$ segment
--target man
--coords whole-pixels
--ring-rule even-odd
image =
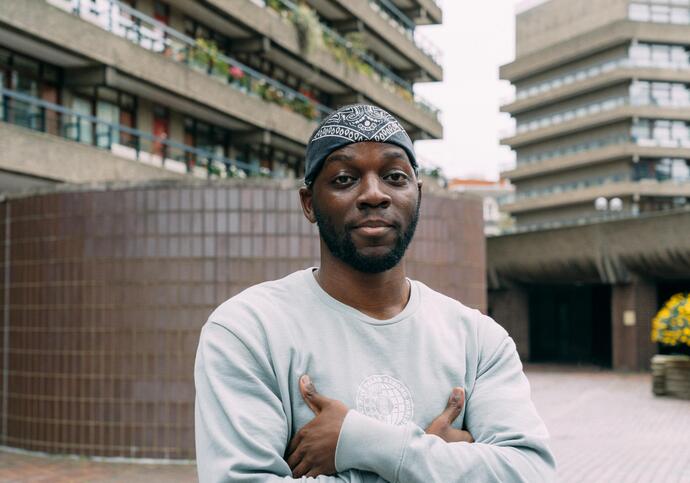
[[[554,460],[547,446],[547,432],[530,399],[529,388],[512,340],[493,320],[406,277],[403,256],[415,230],[422,194],[412,142],[398,121],[388,113],[369,104],[343,107],[328,117],[313,134],[307,147],[305,185],[299,193],[305,218],[318,225],[321,242],[321,266],[293,273],[282,279],[257,285],[226,301],[212,313],[202,331],[195,368],[197,465],[201,482],[257,482],[295,479],[350,482],[537,482],[554,480]]]

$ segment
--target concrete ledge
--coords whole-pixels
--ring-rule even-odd
[[[61,182],[76,183],[135,180],[170,179],[184,179],[188,176],[113,155],[111,152],[60,138],[56,136],[0,122],[0,169],[51,179]]]
[[[437,139],[443,137],[443,126],[433,115],[420,109],[415,103],[407,101],[384,87],[381,83],[335,59],[331,53],[324,49],[318,49],[305,55],[300,49],[297,32],[293,25],[286,22],[272,11],[258,6],[245,0],[206,0],[209,4],[227,13],[250,28],[274,42],[278,47],[287,51],[284,55],[291,55],[315,66],[342,86],[343,93],[350,91],[360,92],[374,103],[389,111],[407,123]],[[268,51],[265,55],[279,63],[278,55]],[[316,82],[321,73],[314,72],[312,81]],[[186,4],[180,3],[179,8],[184,9]]]
[[[690,210],[680,210],[648,214],[633,218],[593,223],[586,225],[498,236],[487,239],[487,257],[489,276],[492,286],[501,285],[510,280],[522,282],[603,282],[611,283],[624,281],[633,273],[639,273],[651,277],[686,277],[690,270],[690,248],[687,242],[690,237]]]
[[[442,80],[443,76],[443,68],[437,64],[414,43],[406,36],[401,33],[390,25],[387,20],[371,8],[368,0],[333,0],[344,9],[359,19],[367,25],[368,29],[380,36],[389,44],[416,65],[424,70],[433,80],[438,81]]]
[[[651,106],[624,106],[618,108],[572,120],[522,133],[506,138],[501,139],[500,144],[516,147],[532,144],[542,140],[595,128],[604,125],[635,117],[642,118],[678,120],[687,120],[690,116],[690,108],[681,109]]]
[[[690,149],[684,148],[650,147],[646,147],[631,143],[608,146],[598,149],[567,156],[560,156],[548,160],[523,165],[501,173],[502,176],[512,181],[541,176],[545,174],[567,170],[573,168],[601,163],[619,159],[631,158],[635,156],[652,158],[677,157],[690,158]]]
[[[502,205],[503,210],[510,213],[521,213],[592,201],[599,197],[609,198],[614,197],[628,197],[633,195],[670,197],[677,196],[690,196],[690,183],[658,182],[654,180],[644,180],[637,182],[624,182],[612,183],[569,191],[520,200],[513,203]]]
[[[588,92],[631,80],[631,79],[690,83],[690,70],[671,70],[636,67],[620,68],[593,78],[574,82],[569,85],[554,89],[542,95],[538,95],[506,104],[500,107],[501,112],[517,114],[558,101]]]
[[[587,33],[518,58],[514,61],[500,67],[499,73],[501,79],[513,82],[523,79],[554,67],[627,42],[634,38],[643,42],[653,42],[685,44],[690,36],[690,26],[637,22],[622,20]]]
[[[179,96],[204,105],[241,121],[248,125],[273,132],[304,145],[317,124],[298,114],[244,93],[187,66],[140,47],[125,39],[117,36],[42,1],[22,2],[0,0],[0,24],[6,24],[48,43],[58,45],[95,63],[111,66],[135,78]]]

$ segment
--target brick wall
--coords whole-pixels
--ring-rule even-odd
[[[303,218],[295,188],[283,189],[271,184],[234,183],[219,185],[146,185],[116,189],[51,193],[8,200],[0,204],[0,215],[11,209],[10,240],[5,240],[5,216],[0,217],[0,234],[4,243],[11,242],[10,260],[2,259],[2,275],[9,267],[9,278],[1,280],[11,288],[7,316],[2,324],[11,336],[2,344],[2,356],[9,355],[8,387],[0,387],[8,403],[1,441],[5,445],[47,452],[110,456],[167,458],[194,458],[193,401],[193,364],[200,328],[216,305],[247,287],[318,263],[318,231]],[[408,258],[410,275],[472,307],[486,307],[484,246],[480,200],[425,195],[418,231]]]

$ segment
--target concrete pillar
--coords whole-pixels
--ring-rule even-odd
[[[489,313],[496,322],[506,329],[515,342],[521,359],[525,361],[529,360],[530,355],[529,338],[529,301],[527,292],[524,287],[517,285],[498,290],[490,290],[488,293],[488,299]]]
[[[657,296],[655,283],[643,280],[636,280],[628,284],[612,286],[612,293],[611,307],[612,315],[612,358],[613,368],[617,370],[629,370],[633,371],[648,370],[650,366],[650,360],[656,349],[650,338],[651,326],[651,321],[657,311]]]

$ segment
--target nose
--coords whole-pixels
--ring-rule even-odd
[[[363,177],[360,183],[360,190],[357,199],[357,207],[360,209],[373,208],[387,208],[391,203],[391,198],[386,189],[385,188],[385,182],[376,174],[372,173]]]

